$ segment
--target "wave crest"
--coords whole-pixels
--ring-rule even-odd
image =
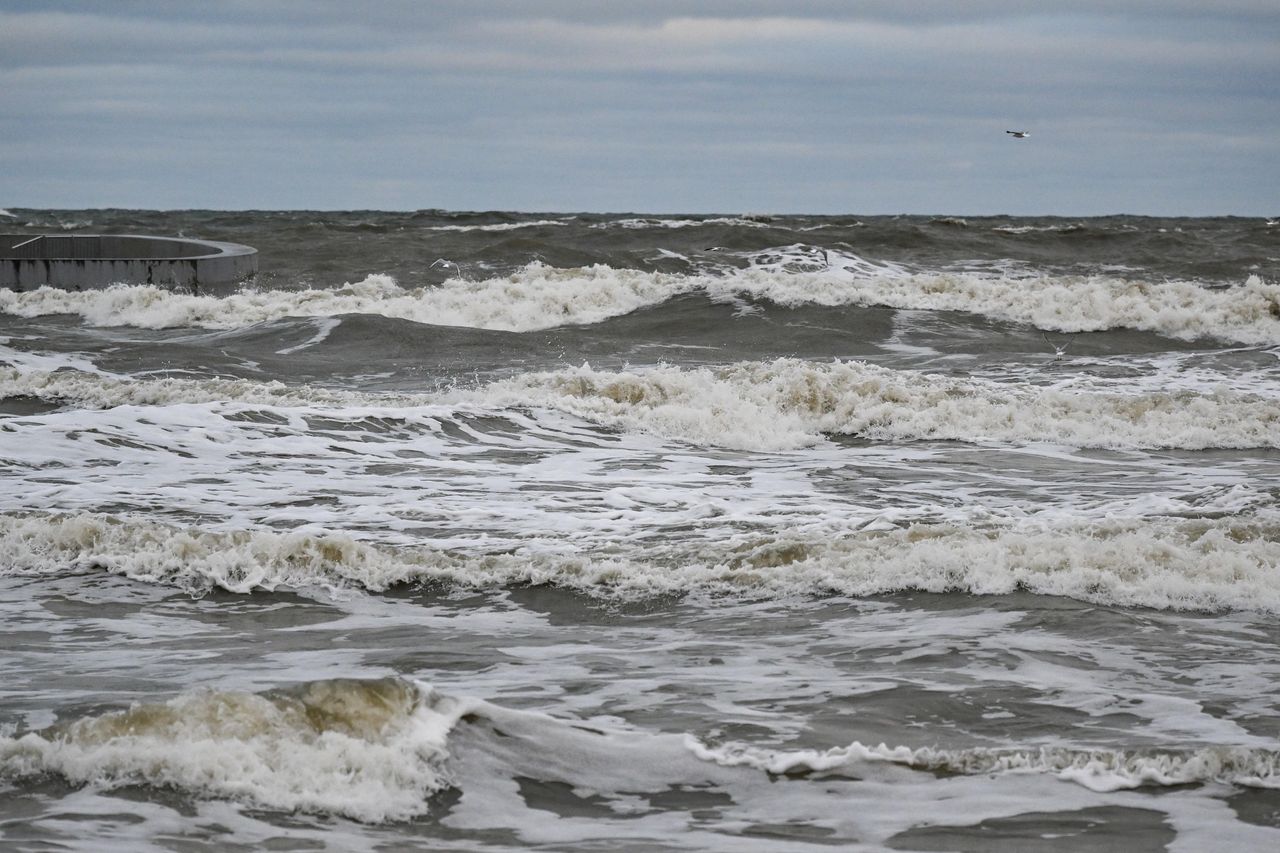
[[[0,312],[26,317],[54,314],[77,314],[89,323],[108,326],[236,328],[289,316],[329,316],[358,313],[376,314],[424,323],[521,332],[598,322],[659,304],[686,293],[703,292],[714,298],[749,297],[787,307],[810,305],[869,305],[916,310],[963,311],[1065,333],[1130,328],[1186,339],[1211,337],[1248,344],[1280,344],[1280,287],[1253,275],[1237,287],[1209,288],[1187,281],[1155,282],[1101,275],[1014,275],[958,271],[913,271],[893,263],[876,263],[851,255],[799,245],[751,255],[746,269],[729,266],[701,273],[675,274],[600,266],[561,269],[534,262],[507,276],[474,281],[453,278],[436,287],[404,290],[389,275],[377,274],[335,289],[292,291],[244,291],[220,298],[175,293],[153,286],[117,286],[103,290],[72,292],[45,287],[24,294],[0,289]]]
[[[176,586],[197,595],[217,587],[238,593],[275,589],[358,588],[377,592],[404,583],[442,583],[462,588],[491,589],[524,584],[559,586],[593,596],[635,600],[661,595],[723,595],[750,599],[831,595],[864,596],[910,590],[988,595],[1025,591],[1114,605],[1202,611],[1243,610],[1280,613],[1280,522],[1264,517],[1115,519],[1099,522],[918,523],[902,526],[877,525],[843,532],[750,534],[719,542],[662,548],[648,544],[613,548],[606,554],[555,552],[532,544],[499,553],[479,553],[421,545],[394,546],[358,540],[345,534],[259,530],[217,531],[93,514],[55,515],[0,515],[0,563],[8,573],[41,574],[93,569],[111,571],[139,581]]]
[[[439,286],[405,290],[388,275],[376,274],[335,289],[242,291],[222,297],[185,294],[150,285],[116,285],[105,289],[76,292],[47,287],[21,293],[0,289],[0,312],[23,317],[62,314],[80,315],[89,324],[104,326],[130,326],[155,329],[182,327],[233,329],[293,316],[335,316],[345,314],[375,314],[427,324],[522,332],[568,325],[593,323],[659,303],[697,286],[696,279],[598,266],[565,270],[534,263],[509,276],[476,281],[452,278]]]
[[[1113,393],[998,382],[889,369],[857,361],[817,364],[793,358],[702,368],[661,367],[642,371],[598,371],[588,366],[525,374],[472,389],[455,389],[433,394],[378,394],[237,379],[128,378],[74,370],[24,370],[0,367],[0,397],[28,397],[98,407],[230,402],[275,406],[406,407],[445,405],[487,408],[533,407],[559,410],[604,426],[708,446],[758,451],[783,451],[814,445],[830,434],[880,441],[936,440],[1022,444],[1047,443],[1080,448],[1137,449],[1280,448],[1280,405],[1264,396],[1229,390]]]
[[[1280,407],[1271,400],[1230,391],[1115,394],[1075,391],[892,370],[860,362],[817,364],[790,358],[767,362],[745,362],[721,368],[682,369],[669,367],[639,372],[602,372],[589,367],[525,375],[491,384],[479,395],[488,403],[547,406],[614,427],[642,431],[699,444],[754,450],[783,450],[814,444],[825,434],[857,436],[874,440],[942,440],[1019,443],[1045,442],[1084,448],[1169,448],[1186,449],[1280,447]]]

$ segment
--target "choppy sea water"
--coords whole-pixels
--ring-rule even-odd
[[[0,210],[0,232],[154,233],[243,242],[261,249],[259,279],[238,292],[188,295],[144,286],[0,294],[0,847],[16,850],[962,850],[1274,850],[1280,838],[1280,224],[1262,219],[599,216],[491,213],[38,211]]]

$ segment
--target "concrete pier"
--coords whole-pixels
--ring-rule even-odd
[[[46,285],[69,290],[98,289],[117,283],[148,284],[195,293],[204,291],[227,292],[257,273],[257,249],[239,244],[199,240],[132,235],[28,235],[0,235],[0,287],[22,291]]]

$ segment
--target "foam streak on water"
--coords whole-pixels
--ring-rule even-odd
[[[260,590],[358,587],[379,592],[397,584],[437,582],[478,589],[515,584],[552,584],[592,595],[643,599],[658,595],[710,593],[746,598],[838,594],[858,596],[907,590],[993,595],[1025,590],[1113,605],[1204,610],[1241,609],[1280,613],[1280,584],[1273,569],[1280,561],[1280,519],[1237,518],[1228,523],[1139,520],[1077,525],[1032,523],[912,524],[867,532],[822,530],[805,534],[769,532],[732,536],[720,546],[691,551],[647,547],[636,553],[622,550],[595,552],[582,542],[568,554],[562,545],[531,538],[508,553],[489,553],[496,543],[483,539],[473,544],[446,535],[439,544],[387,547],[338,533],[273,531],[222,533],[151,523],[122,523],[113,517],[73,516],[0,516],[0,552],[10,572],[42,574],[102,568],[140,581],[170,584],[198,594],[214,587],[242,594]]]

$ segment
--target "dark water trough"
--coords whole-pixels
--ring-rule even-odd
[[[26,235],[0,235],[0,287],[22,291],[46,285],[71,290],[102,288],[116,283],[149,284],[192,292],[230,289],[257,273],[257,249],[239,244],[191,239],[130,235]]]

